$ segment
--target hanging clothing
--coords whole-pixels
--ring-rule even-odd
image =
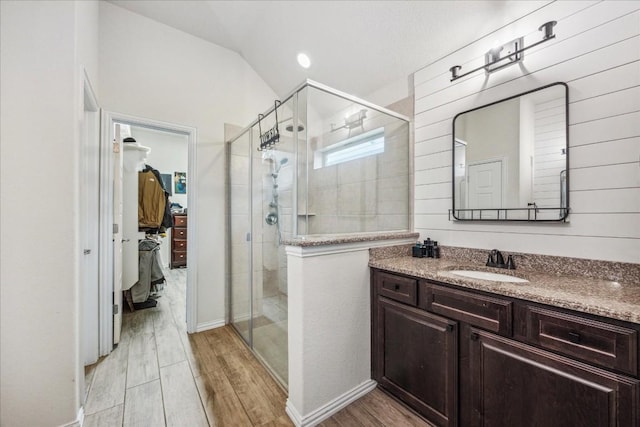
[[[145,165],[145,170],[151,170],[160,183],[162,187],[165,194],[165,209],[162,223],[161,225],[166,229],[172,227],[173,221],[172,222],[171,204],[169,200],[169,196],[170,194],[169,190],[165,187],[164,182],[161,177],[161,175],[159,171],[155,169],[148,165]]]
[[[145,170],[138,173],[138,199],[139,203],[138,208],[138,217],[139,227],[150,228],[160,228],[163,222],[166,205],[166,201],[165,192],[159,179],[155,175],[151,170]]]
[[[172,227],[172,220],[170,207],[169,194],[163,183],[160,172],[149,165],[145,165],[145,168],[139,174],[139,227],[146,228],[157,229],[163,227],[166,229]],[[160,210],[162,206],[162,215],[160,218]],[[164,204],[159,200],[163,198]]]
[[[151,291],[151,284],[164,283],[165,279],[162,271],[160,255],[160,244],[152,239],[144,239],[139,241],[139,280],[131,289],[131,296],[134,303],[142,303],[148,299]]]

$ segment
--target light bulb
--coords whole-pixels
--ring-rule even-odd
[[[299,53],[297,56],[297,60],[300,66],[306,69],[307,68],[309,68],[311,64],[310,58],[304,53]]]

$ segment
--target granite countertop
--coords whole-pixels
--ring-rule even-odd
[[[283,239],[283,245],[306,247],[315,246],[323,246],[350,243],[383,240],[408,239],[416,240],[419,236],[419,233],[402,231],[393,231],[389,232],[348,233],[328,235],[327,234],[319,235],[308,235],[295,238]]]
[[[397,257],[378,259],[372,258],[369,263],[370,267],[427,279],[431,279],[464,287],[574,310],[629,322],[640,323],[640,283],[625,283],[572,275],[557,275],[526,269],[507,270],[448,259],[414,258],[410,256]],[[511,275],[529,280],[528,283],[501,282],[468,278],[455,275],[450,272],[451,270],[479,270]]]

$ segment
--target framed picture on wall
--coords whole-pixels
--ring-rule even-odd
[[[186,172],[174,172],[174,189],[175,194],[186,194]]]

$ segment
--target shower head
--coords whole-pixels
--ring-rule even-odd
[[[293,132],[293,124],[290,124],[286,126],[285,129],[287,132]],[[304,126],[300,124],[297,127],[297,131],[300,132],[304,131]]]
[[[288,164],[288,159],[289,158],[285,157],[281,159],[275,170],[275,173],[276,177],[283,165],[285,165],[287,162]]]
[[[290,117],[285,119],[278,122],[279,123],[283,123],[292,122],[285,126],[285,130],[288,132],[293,132],[294,128],[293,121],[293,117]],[[299,123],[297,126],[297,131],[300,132],[304,131],[305,128],[303,124]]]

